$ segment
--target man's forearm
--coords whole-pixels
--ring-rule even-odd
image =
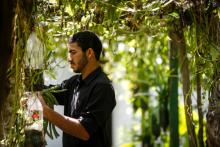
[[[70,117],[64,116],[56,112],[46,105],[44,106],[43,107],[44,113],[44,117],[47,119],[62,130],[66,133],[70,134],[70,135],[74,136],[83,140],[87,140],[89,139],[89,135],[88,133],[79,121],[80,120],[76,119]]]

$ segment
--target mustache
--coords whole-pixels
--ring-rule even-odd
[[[70,64],[76,64],[72,61],[69,61]]]

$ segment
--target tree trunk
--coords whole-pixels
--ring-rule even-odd
[[[197,105],[199,120],[199,126],[198,135],[199,147],[204,147],[203,134],[203,117],[202,104],[201,89],[201,80],[200,75],[198,72],[196,76],[197,93]]]
[[[218,52],[218,60],[214,61],[213,62],[213,68],[214,72],[212,82],[213,80],[213,82],[209,91],[210,91],[209,100],[209,105],[208,112],[206,116],[207,120],[206,130],[207,138],[207,143],[208,147],[216,147],[220,146],[220,102],[220,64],[219,57],[220,59],[220,55]],[[210,32],[209,36],[213,43],[219,46],[220,44],[220,37],[218,36],[220,33],[220,21],[218,16],[213,16],[210,22]]]
[[[13,0],[3,0],[1,3],[2,8],[0,10],[0,19],[1,17],[0,26],[1,31],[0,50],[1,51],[0,58],[0,81],[3,81],[0,85],[0,140],[5,139],[5,138],[12,126],[16,118],[16,111],[19,106],[19,101],[18,88],[21,87],[21,82],[22,77],[21,73],[23,56],[21,56],[24,52],[25,46],[26,40],[27,42],[27,37],[30,32],[30,25],[32,21],[31,19],[33,2],[32,0],[25,0],[21,1]]]
[[[183,32],[183,28],[182,26],[178,26],[180,27],[174,29],[177,29],[173,32],[172,33],[173,38],[171,38],[176,44],[177,47],[178,45],[179,55],[179,61],[181,66],[180,67],[182,81],[183,87],[184,104],[186,120],[188,134],[189,144],[190,147],[197,147],[197,144],[195,131],[193,123],[193,119],[191,102],[190,89],[190,82],[189,67],[188,59],[186,53],[186,46]]]
[[[198,138],[199,147],[204,147],[203,132],[203,126],[204,128],[203,119],[202,102],[202,95],[201,74],[202,65],[201,60],[198,54],[198,52],[195,56],[196,64],[196,84],[197,100],[197,108],[198,112],[199,122]],[[200,23],[197,23],[196,28],[196,36],[198,51],[199,53],[203,44],[202,39],[201,37],[203,36],[201,32],[202,32],[202,28]]]
[[[173,39],[169,40],[169,47],[170,53],[169,57],[170,63],[170,69],[171,73],[169,79],[169,101],[170,111],[169,109],[170,115],[170,147],[178,147],[179,145],[179,135],[178,128],[179,130],[178,123],[179,125],[178,116],[178,48],[175,43]],[[172,30],[169,34],[170,39],[171,38],[175,38],[171,35],[173,35]]]
[[[211,93],[211,95],[209,97],[209,107],[207,115],[207,124],[206,128],[207,138],[207,143],[208,147],[216,147],[220,146],[220,109],[219,105],[220,101],[220,87],[219,83],[220,79],[220,71],[218,71],[214,76],[214,82],[210,91]],[[220,63],[217,64],[220,65]]]
[[[6,100],[8,96],[9,92],[9,82],[7,76],[7,71],[10,65],[13,50],[12,41],[13,23],[13,19],[15,14],[16,0],[2,0],[1,2],[0,17],[1,21],[0,19],[0,53],[1,51],[0,58],[0,82],[1,80],[0,89],[0,133],[0,141],[4,136],[4,123],[1,123],[3,120],[3,110],[9,107],[3,107]],[[9,114],[8,117],[10,116]]]

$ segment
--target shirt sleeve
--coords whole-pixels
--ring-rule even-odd
[[[92,135],[96,132],[99,127],[104,128],[107,121],[110,118],[111,114],[112,111],[116,104],[115,97],[114,89],[110,83],[100,83],[102,84],[97,84],[94,88],[93,92],[92,92],[88,102],[84,113],[82,113],[79,119],[82,125],[83,125],[90,135]]]

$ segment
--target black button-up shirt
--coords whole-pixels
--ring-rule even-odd
[[[61,89],[67,89],[63,91],[54,94],[57,99],[60,105],[64,105],[64,115],[75,118],[80,120],[81,124],[85,127],[91,138],[87,141],[82,140],[65,133],[63,133],[63,146],[66,147],[109,147],[111,146],[109,133],[107,133],[111,131],[111,126],[109,126],[110,122],[111,113],[116,104],[114,90],[110,81],[106,75],[102,70],[100,66],[83,80],[81,79],[81,75],[76,75],[65,81],[61,85]]]

